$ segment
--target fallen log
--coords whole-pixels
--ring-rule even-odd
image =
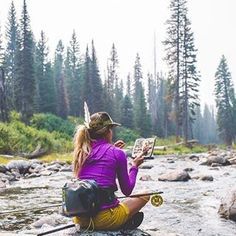
[[[48,152],[49,151],[42,148],[41,147],[40,143],[33,152],[29,153],[19,153],[17,156],[23,157],[27,159],[34,159],[42,156],[47,154]]]

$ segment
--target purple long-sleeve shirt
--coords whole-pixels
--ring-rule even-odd
[[[92,150],[89,156],[83,166],[79,174],[78,178],[83,179],[92,179],[96,181],[98,185],[102,188],[106,188],[111,187],[117,189],[116,181],[116,177],[117,177],[122,193],[127,196],[130,195],[135,185],[138,168],[133,166],[128,171],[127,164],[127,159],[126,155],[123,150],[120,149],[109,143],[103,139],[92,142]],[[100,209],[105,209],[117,206],[119,203],[118,199],[115,199],[112,203],[108,205],[106,204],[102,205]]]

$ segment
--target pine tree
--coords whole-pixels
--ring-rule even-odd
[[[45,66],[45,77],[46,81],[45,82],[45,86],[47,89],[47,93],[45,92],[44,96],[44,100],[48,102],[46,103],[44,103],[44,108],[43,106],[44,112],[50,113],[57,114],[57,109],[56,92],[56,87],[54,78],[53,73],[53,67],[50,61],[48,61]]]
[[[100,76],[99,71],[96,54],[94,43],[92,40],[92,47],[91,66],[91,76],[92,90],[91,90],[89,95],[92,97],[92,102],[91,110],[92,112],[96,112],[100,111],[104,109],[104,103],[102,95],[103,95],[103,89],[101,80]]]
[[[127,95],[126,94],[122,101],[121,114],[121,122],[122,126],[132,129],[134,128],[134,124],[133,123],[134,119],[133,114],[133,108],[130,97]]]
[[[9,110],[6,97],[6,91],[5,76],[3,67],[0,67],[0,121],[7,122],[9,119]]]
[[[55,54],[54,69],[54,76],[56,88],[57,106],[57,115],[65,119],[67,117],[68,113],[68,103],[65,85],[64,68],[64,48],[63,44],[61,40],[58,41],[60,42],[58,42]]]
[[[46,44],[46,38],[45,34],[42,30],[41,33],[41,37],[36,47],[36,74],[38,101],[38,106],[39,112],[50,112],[55,114],[56,110],[55,105],[56,101],[55,100],[55,87],[54,80],[52,74],[51,62],[49,61],[48,54],[49,50]]]
[[[136,57],[134,69],[134,92],[133,96],[134,100],[134,117],[135,127],[138,132],[144,137],[146,137],[150,135],[151,127],[151,123],[150,118],[147,113],[147,109],[145,97],[144,93],[144,89],[142,85],[142,77],[143,79],[142,71],[139,54],[137,54]]]
[[[184,20],[184,24],[183,47],[183,77],[181,80],[181,84],[182,84],[180,92],[180,108],[182,116],[183,129],[184,139],[186,144],[191,132],[190,131],[193,123],[195,119],[195,106],[199,106],[199,99],[198,95],[199,89],[198,90],[200,79],[198,73],[196,69],[196,54],[197,50],[195,49],[194,42],[193,34],[191,31],[191,27],[190,22],[185,15]]]
[[[166,60],[169,66],[169,78],[171,81],[171,93],[173,94],[174,106],[174,114],[176,126],[176,141],[179,141],[181,121],[180,100],[180,83],[182,74],[181,68],[181,64],[183,48],[183,32],[184,18],[187,10],[186,7],[186,0],[171,0],[170,6],[171,16],[169,20],[166,21],[168,26],[167,31],[168,38],[163,42],[166,47]]]
[[[234,89],[230,72],[229,71],[226,59],[224,55],[223,55],[220,62],[215,75],[215,94],[216,98],[217,116],[217,121],[219,133],[227,145],[231,146],[233,140],[235,136],[234,117],[233,110],[234,110],[233,106],[235,98]]]
[[[67,49],[67,56],[65,64],[66,81],[66,85],[68,93],[69,109],[69,114],[75,116],[82,116],[82,98],[81,93],[82,95],[81,87],[81,83],[80,52],[79,43],[77,39],[77,37],[75,31],[73,31],[72,38],[71,38],[69,47]]]
[[[4,50],[3,43],[3,39],[1,31],[1,24],[0,27],[0,66],[3,66],[4,62]]]
[[[91,108],[93,105],[92,90],[93,90],[92,86],[91,73],[91,58],[90,58],[88,46],[86,48],[85,61],[84,61],[82,70],[83,72],[83,83],[82,88],[83,100],[86,101],[87,104],[90,110],[90,112],[94,112],[91,109]]]
[[[20,22],[20,32],[19,47],[17,53],[16,61],[16,65],[17,95],[16,99],[18,103],[21,116],[23,122],[28,123],[30,118],[33,114],[34,108],[34,100],[36,84],[35,82],[34,65],[34,45],[33,36],[32,32],[30,28],[30,21],[27,9],[26,1],[24,0],[23,3],[23,7],[22,16]]]
[[[111,51],[111,56],[109,60],[110,64],[109,69],[110,67],[110,80],[113,88],[114,100],[113,104],[114,106],[113,116],[116,117],[117,121],[120,122],[121,120],[121,110],[123,95],[123,81],[120,79],[118,71],[119,65],[118,55],[115,47],[114,43],[113,43]]]
[[[6,40],[7,44],[6,48],[4,64],[5,66],[6,88],[6,91],[7,101],[9,105],[9,109],[16,109],[17,98],[16,95],[17,91],[16,82],[16,63],[17,45],[19,45],[19,31],[16,17],[16,13],[14,3],[12,0],[8,15],[8,19],[6,27]]]

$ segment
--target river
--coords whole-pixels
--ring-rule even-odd
[[[192,161],[186,156],[173,156],[158,156],[151,160],[147,160],[144,164],[154,166],[150,169],[139,169],[137,184],[133,192],[136,193],[144,189],[150,190],[159,190],[164,192],[162,195],[164,202],[160,207],[154,207],[149,203],[143,210],[145,214],[145,218],[140,228],[145,231],[152,232],[157,232],[165,234],[172,233],[187,236],[236,236],[236,222],[221,218],[217,212],[219,208],[221,201],[231,190],[236,188],[236,165],[213,168],[198,164],[201,162]],[[0,215],[0,232],[21,233],[28,229],[30,224],[44,216],[56,213],[60,213],[60,208],[49,208],[43,211],[35,208],[55,204],[61,202],[61,189],[65,182],[71,178],[72,174],[69,172],[57,172],[50,176],[44,176],[28,179],[21,179],[12,183],[6,190],[0,193],[0,211],[15,209],[35,209],[25,212],[21,212],[4,215]],[[186,182],[166,182],[158,181],[158,176],[171,170],[186,168],[191,168],[194,170],[189,173],[191,177],[204,174],[211,175],[215,179],[212,181],[204,181],[195,179],[191,179]],[[138,180],[142,175],[150,175],[153,180],[145,181]]]

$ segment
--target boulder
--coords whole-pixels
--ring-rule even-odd
[[[203,176],[199,176],[199,180],[206,181],[213,181],[214,177],[213,179],[213,176],[209,175],[201,175]]]
[[[18,169],[20,173],[20,174],[24,174],[27,173],[31,165],[32,164],[28,161],[24,160],[13,160],[11,161],[6,165],[7,169],[11,170],[12,169]]]
[[[53,163],[55,164],[51,164],[46,167],[47,170],[52,171],[58,172],[61,168],[62,166],[58,163]]]
[[[190,155],[189,158],[190,160],[198,162],[196,161],[199,161],[199,157],[195,155]]]
[[[8,172],[8,170],[6,166],[1,164],[0,167],[0,173],[6,173],[7,170]]]
[[[187,168],[186,168],[183,170],[187,172],[191,172],[195,169],[189,167]]]
[[[139,168],[142,169],[150,169],[154,167],[153,165],[142,164]]]
[[[186,171],[180,170],[176,170],[165,174],[163,174],[160,176],[158,178],[159,181],[187,181],[192,178],[190,176]]]
[[[57,214],[52,214],[54,215],[51,215],[43,217],[37,221],[31,224],[34,228],[40,228],[45,224],[55,227],[55,226],[59,226],[58,225],[67,223],[69,220],[66,218],[62,216]]]
[[[59,170],[62,172],[72,172],[72,166],[64,166]]]
[[[0,173],[0,179],[5,182],[8,181],[13,181],[17,180],[16,176],[13,174],[9,172],[4,173],[6,174]]]
[[[1,179],[0,181],[0,189],[2,189],[6,188],[6,186],[5,181],[4,183]]]
[[[149,175],[144,175],[142,176],[141,176],[139,180],[144,181],[153,181],[152,177]]]
[[[229,165],[230,163],[225,156],[226,155],[216,155],[218,156],[214,155],[210,155],[209,157],[208,155],[207,162],[206,164],[210,166],[214,163],[222,165]]]
[[[221,216],[221,217],[232,220],[236,222],[236,189],[235,189],[230,193],[226,195],[226,196],[222,201],[220,206],[218,212]]]

